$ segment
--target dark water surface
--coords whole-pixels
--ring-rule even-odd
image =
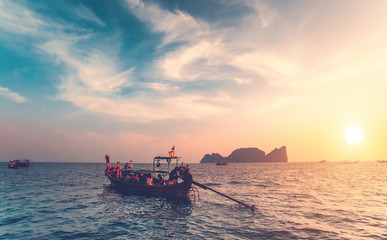
[[[229,200],[207,190],[200,189],[200,200],[195,202],[187,200],[175,200],[155,197],[124,195],[111,188],[109,182],[104,175],[105,163],[31,163],[32,167],[19,169],[7,169],[7,163],[0,162],[0,239],[387,239],[387,165],[374,162],[361,162],[357,164],[323,163],[283,163],[231,164],[227,166],[217,166],[213,164],[191,164],[190,168],[195,180],[245,202],[256,206],[257,210],[252,212]],[[152,164],[137,164],[136,167],[145,167],[150,168]]]

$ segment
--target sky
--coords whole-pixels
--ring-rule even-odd
[[[167,1],[137,0],[68,0],[46,1],[0,0],[0,160],[29,159],[33,162],[104,162],[104,154],[110,154],[112,161],[152,162],[154,156],[167,155],[172,146],[176,146],[175,152],[184,162],[197,163],[206,153],[219,153],[225,157],[237,148],[256,147],[268,153],[274,149],[286,145],[289,162],[358,160],[363,161],[374,161],[387,158],[385,148],[387,141],[387,1],[335,0],[300,1],[280,0],[265,1],[253,0],[171,0]],[[344,137],[346,129],[354,124],[362,130],[363,138],[358,144],[349,144]]]

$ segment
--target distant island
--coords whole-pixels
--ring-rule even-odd
[[[206,154],[199,163],[215,163],[220,162],[239,163],[243,163],[266,162],[288,162],[286,147],[282,146],[280,149],[275,148],[274,150],[267,154],[263,151],[257,148],[240,148],[233,151],[229,156],[225,157],[222,156],[218,153]]]

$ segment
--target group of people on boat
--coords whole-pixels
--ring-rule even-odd
[[[113,167],[111,164],[109,155],[105,155],[106,162],[106,166],[105,175],[113,176],[114,177],[118,179],[120,179],[124,177],[127,178],[132,178],[131,180],[135,181],[138,180],[139,182],[139,176],[133,172],[128,172],[124,170],[129,169],[133,169],[133,162],[134,161],[130,160],[130,163],[125,163],[124,168],[121,168],[120,162],[118,161]]]
[[[144,171],[122,171],[122,176],[118,179],[121,181],[129,183],[136,184],[147,185],[162,186],[170,184],[173,184],[173,182],[166,181],[164,177],[160,174],[159,173],[157,177],[152,178],[152,174],[149,170],[148,172]]]
[[[30,167],[30,160],[26,159],[24,160],[10,160],[8,164],[8,168],[15,168],[26,167]]]
[[[134,161],[130,160],[130,163],[125,163],[124,168],[121,169],[121,166],[119,160],[113,167],[110,163],[110,158],[107,154],[105,157],[107,166],[105,172],[107,174],[115,176],[116,178],[120,178],[124,175],[122,175],[123,169],[133,169],[133,162]]]

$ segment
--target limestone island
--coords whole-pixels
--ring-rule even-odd
[[[282,146],[280,149],[275,148],[274,150],[267,154],[263,151],[257,148],[241,148],[234,150],[228,157],[224,157],[217,153],[207,154],[203,157],[200,163],[216,163],[220,162],[239,163],[244,163],[267,162],[288,162],[286,147]]]

